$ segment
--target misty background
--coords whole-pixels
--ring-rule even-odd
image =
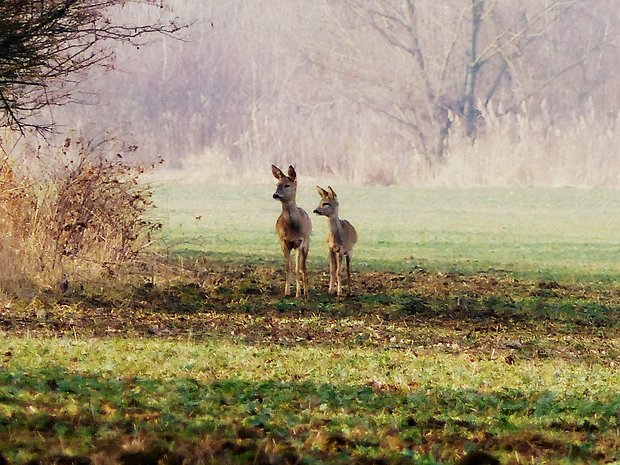
[[[440,2],[432,0],[245,0],[217,1],[171,0],[174,15],[193,24],[180,40],[162,36],[138,47],[115,44],[114,70],[90,72],[80,85],[82,103],[54,108],[52,116],[61,128],[82,131],[88,138],[111,134],[139,147],[139,155],[147,161],[163,156],[168,173],[185,180],[225,180],[233,176],[270,180],[270,164],[294,164],[299,174],[328,177],[361,184],[409,184],[419,186],[543,186],[614,187],[620,186],[620,35],[620,18],[615,0],[447,0]],[[134,6],[119,13],[146,22],[150,15],[172,13]]]

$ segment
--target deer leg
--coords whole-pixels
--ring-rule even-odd
[[[348,295],[352,295],[351,276],[351,267],[350,262],[351,264],[351,258],[349,254],[347,254],[346,257],[347,274],[348,280]]]
[[[296,265],[295,269],[296,287],[296,292],[295,296],[300,298],[301,292],[301,278],[300,280],[301,272],[302,249],[301,245],[296,251]]]
[[[339,251],[335,253],[336,259],[336,276],[337,290],[337,294],[338,296],[342,295],[341,279],[342,265],[342,255]]]
[[[288,297],[290,290],[290,272],[291,272],[290,249],[283,248],[285,263],[285,288],[284,295]]]
[[[329,290],[329,294],[330,294],[334,293],[335,289],[336,277],[336,254],[331,249],[329,252],[329,267],[330,275]]]
[[[300,248],[301,262],[301,277],[303,285],[303,294],[305,298],[308,298],[307,270],[307,259],[309,251],[309,247]]]

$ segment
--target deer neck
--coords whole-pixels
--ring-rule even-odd
[[[294,199],[287,202],[282,202],[282,210],[284,218],[290,223],[298,226],[301,222],[301,216],[298,208]]]
[[[328,217],[328,221],[329,227],[330,232],[333,237],[341,237],[342,229],[342,224],[338,216],[338,212],[336,211],[332,216]]]

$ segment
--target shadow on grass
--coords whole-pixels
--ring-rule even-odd
[[[557,395],[549,391],[505,389],[499,391],[460,389],[428,385],[402,388],[375,382],[364,385],[336,385],[327,383],[266,381],[250,382],[234,378],[208,383],[189,377],[166,379],[102,377],[86,373],[72,373],[61,366],[32,371],[10,370],[0,371],[0,453],[12,463],[75,463],[65,456],[68,449],[86,461],[97,457],[98,463],[168,464],[197,463],[282,464],[291,463],[373,463],[396,464],[406,463],[451,464],[467,450],[481,448],[500,456],[517,452],[523,459],[550,460],[568,456],[578,463],[601,463],[619,458],[613,446],[616,433],[620,394],[610,395],[608,400]]]
[[[194,314],[206,311],[264,314],[274,310],[281,312],[327,314],[334,317],[376,315],[394,320],[416,317],[431,321],[436,320],[504,322],[510,324],[516,321],[526,322],[543,319],[550,322],[577,327],[620,327],[620,291],[614,288],[592,289],[545,280],[531,282],[485,275],[466,275],[434,273],[419,269],[407,274],[380,272],[358,272],[354,280],[354,296],[338,297],[327,294],[329,276],[325,273],[317,273],[311,283],[311,297],[307,300],[282,297],[283,277],[279,271],[270,267],[250,265],[228,265],[220,263],[197,268],[188,276],[174,278],[166,282],[134,284],[115,290],[93,287],[61,297],[60,303],[112,308],[124,306],[171,314]]]

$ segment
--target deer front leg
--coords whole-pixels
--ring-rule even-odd
[[[296,298],[299,298],[301,294],[301,266],[302,254],[302,250],[301,245],[296,251],[296,265],[295,269],[296,289],[296,295],[295,293]]]
[[[308,298],[307,270],[307,259],[309,248],[307,247],[300,247],[298,257],[298,272],[301,276],[301,280],[303,287],[303,294],[305,298]]]
[[[342,295],[341,279],[342,267],[342,260],[343,256],[340,252],[336,252],[335,254],[336,258],[336,276],[337,290],[337,294],[338,296]]]
[[[329,254],[329,267],[330,275],[329,290],[329,294],[333,294],[335,292],[336,276],[336,253],[330,249]]]
[[[283,247],[285,266],[285,285],[284,296],[288,296],[290,292],[290,274],[291,270],[290,253],[290,249],[287,249]]]

